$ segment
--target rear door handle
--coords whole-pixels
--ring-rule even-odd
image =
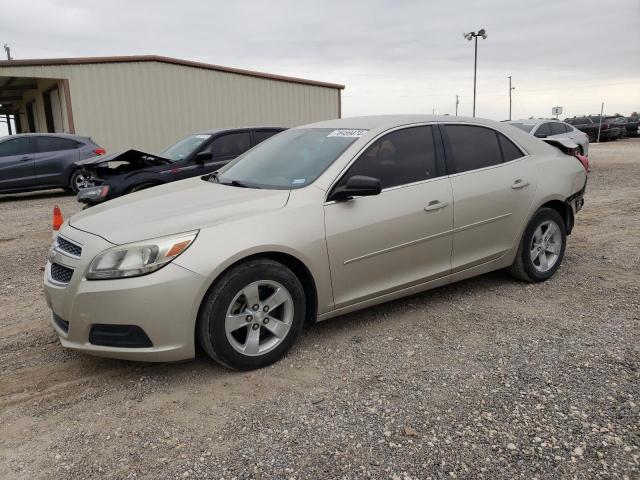
[[[514,182],[511,186],[512,189],[521,189],[525,188],[531,184],[527,181],[523,181],[522,179],[518,179],[514,181]]]
[[[432,211],[436,211],[446,207],[448,204],[448,202],[441,202],[438,200],[434,200],[429,202],[427,206],[424,207],[424,211],[430,212]]]

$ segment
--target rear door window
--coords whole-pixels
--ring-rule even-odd
[[[361,175],[380,179],[382,188],[387,188],[420,181],[438,176],[435,147],[432,126],[420,126],[394,131],[376,140],[354,163],[340,181],[339,186],[344,185],[350,176]]]
[[[236,133],[226,134],[214,139],[209,148],[214,158],[238,156],[248,150],[251,146],[251,138],[249,132]]]
[[[537,130],[536,129],[535,135],[537,136],[546,135],[544,136],[552,135],[551,124],[548,122],[541,124]]]
[[[267,130],[258,130],[254,131],[254,137],[255,143],[256,145],[280,132],[281,131]]]
[[[1,143],[0,144],[0,157],[5,157],[17,155],[25,155],[30,153],[29,141],[29,137],[19,137],[21,138],[10,139]]]
[[[38,153],[58,151],[70,150],[78,148],[79,143],[71,139],[41,136],[37,136],[39,137],[35,137],[36,143],[36,149]]]
[[[465,125],[447,125],[446,130],[449,140],[450,150],[454,171],[458,173],[488,167],[502,163],[502,155],[498,139],[497,132],[489,128],[477,126]]]
[[[550,124],[551,130],[551,135],[557,135],[562,134],[567,132],[567,131],[564,124],[558,122],[554,122]]]

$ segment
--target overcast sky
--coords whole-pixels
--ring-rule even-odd
[[[455,113],[455,94],[460,95],[459,115],[471,115],[473,88],[473,43],[463,39],[463,33],[485,28],[489,38],[479,41],[477,116],[503,120],[508,116],[508,74],[513,76],[513,118],[550,115],[552,106],[561,105],[568,116],[597,113],[603,100],[607,113],[640,111],[640,0],[527,0],[450,0],[446,2],[389,0],[347,1],[320,0],[218,1],[132,1],[0,0],[0,43],[9,43],[14,59],[114,55],[155,54],[345,84],[343,95],[343,117],[382,113]]]

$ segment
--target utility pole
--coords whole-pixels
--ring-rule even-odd
[[[512,87],[512,76],[508,76],[509,82],[509,113],[508,120],[510,121],[512,118],[512,91],[515,90],[515,87]]]
[[[7,130],[9,135],[12,135],[12,131],[9,114],[6,114],[5,117],[7,125]],[[8,61],[12,60],[10,52],[10,48],[8,44],[4,43],[4,49],[6,53],[7,59]]]
[[[601,107],[601,111],[599,121],[598,131],[596,143],[599,143],[600,139],[600,135],[601,131],[603,111],[604,106],[604,102],[602,102]]]
[[[458,109],[459,101],[459,97],[456,93],[455,111],[455,116],[458,116]]]

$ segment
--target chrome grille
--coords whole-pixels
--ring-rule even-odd
[[[72,269],[56,263],[51,263],[51,278],[55,281],[59,283],[63,283],[65,284],[69,283],[72,277],[74,270]]]
[[[58,235],[56,239],[56,249],[69,255],[76,257],[80,257],[82,252],[82,247]]]

